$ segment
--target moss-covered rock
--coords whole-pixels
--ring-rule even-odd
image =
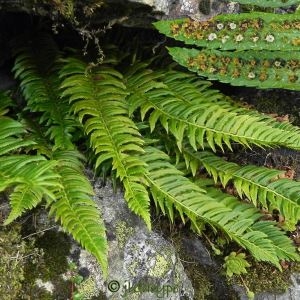
[[[11,300],[15,299],[22,287],[22,282],[24,279],[24,264],[26,260],[27,252],[28,248],[24,240],[23,242],[20,233],[20,226],[15,225],[5,229],[0,229],[0,291],[0,295],[5,295],[7,300]]]

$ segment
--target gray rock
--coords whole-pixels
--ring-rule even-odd
[[[239,7],[237,3],[220,0],[219,1],[213,0],[129,0],[130,2],[142,4],[150,6],[153,8],[153,11],[162,13],[166,18],[177,18],[189,16],[194,17],[198,19],[207,19],[215,15],[222,13],[230,13],[237,12]]]
[[[186,299],[193,299],[194,295],[194,291],[191,283],[185,272],[173,246],[157,233],[149,231],[143,222],[137,216],[130,212],[124,199],[122,192],[118,189],[115,194],[109,181],[104,187],[101,180],[94,181],[95,200],[101,209],[106,225],[109,243],[109,276],[107,282],[104,282],[101,275],[101,271],[95,259],[84,250],[80,250],[79,259],[79,269],[88,269],[89,276],[88,280],[89,284],[93,286],[93,291],[89,291],[91,297],[103,292],[108,299],[137,299],[150,300],[160,298],[174,300],[183,298]],[[86,288],[80,287],[81,291]]]
[[[183,237],[182,239],[182,243],[183,249],[188,256],[193,259],[198,263],[204,266],[209,267],[217,267],[217,264],[212,259],[209,252],[200,240],[195,238],[189,239],[191,238]]]

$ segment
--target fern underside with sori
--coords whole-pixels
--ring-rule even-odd
[[[229,14],[220,15],[203,22],[187,19],[160,21],[154,24],[161,33],[191,45],[200,47],[203,49],[195,49],[179,47],[169,48],[169,52],[175,61],[200,75],[212,80],[216,80],[238,86],[246,86],[262,88],[281,88],[300,91],[300,64],[299,60],[300,54],[300,13],[286,14],[281,14],[258,12],[251,13]]]
[[[211,82],[200,80],[195,74],[179,71],[175,65],[160,69],[151,67],[151,63],[137,61],[129,65],[115,59],[113,65],[107,61],[100,65],[92,67],[79,56],[63,56],[54,46],[51,51],[52,61],[43,66],[40,57],[46,49],[39,47],[41,53],[35,53],[31,47],[25,45],[16,51],[15,75],[20,82],[24,103],[24,111],[18,116],[20,121],[13,120],[13,113],[7,109],[12,105],[8,94],[2,93],[0,100],[0,191],[10,192],[11,213],[6,221],[7,224],[41,203],[45,203],[51,213],[72,236],[97,258],[107,275],[107,244],[104,224],[98,208],[92,199],[93,191],[90,183],[84,173],[85,156],[79,151],[79,143],[96,171],[109,167],[110,173],[117,177],[124,187],[124,195],[130,209],[144,220],[147,226],[151,229],[150,210],[150,199],[153,199],[154,205],[173,222],[179,218],[200,234],[205,226],[215,233],[220,232],[226,239],[249,251],[255,259],[271,263],[280,269],[280,260],[298,261],[299,257],[285,231],[275,222],[263,220],[262,207],[266,210],[278,209],[285,219],[284,229],[291,229],[299,217],[299,184],[291,180],[279,179],[282,172],[254,166],[241,166],[224,160],[215,154],[220,151],[232,150],[234,145],[268,147],[282,146],[298,150],[300,146],[300,130],[287,122],[278,122],[270,117],[242,107],[211,87]],[[224,193],[219,187],[219,182],[225,187],[229,184],[235,184],[237,197]],[[212,176],[215,181],[197,175],[200,167],[205,167],[207,176]]]

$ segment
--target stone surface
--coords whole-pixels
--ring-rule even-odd
[[[223,13],[229,13],[236,12],[239,6],[235,3],[222,0],[217,1],[215,0],[130,0],[130,2],[143,4],[151,6],[153,9],[153,11],[162,13],[164,18],[177,18],[190,16],[199,19],[206,19],[218,14]]]
[[[75,247],[72,252],[80,251],[77,255],[79,259],[79,270],[88,270],[89,276],[89,280],[93,282],[94,286],[93,296],[101,291],[106,294],[107,299],[138,299],[149,300],[160,298],[173,300],[185,297],[184,299],[193,299],[194,295],[194,291],[191,283],[185,272],[173,246],[157,233],[149,231],[140,219],[129,211],[122,194],[118,189],[115,194],[109,181],[104,187],[102,181],[98,179],[94,182],[95,196],[95,200],[101,209],[105,221],[108,234],[109,246],[109,276],[107,282],[104,282],[101,275],[101,271],[95,259],[85,251]]]

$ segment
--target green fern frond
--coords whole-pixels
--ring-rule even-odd
[[[294,260],[298,259],[294,247],[291,246],[291,242],[280,230],[275,228],[273,223],[261,223],[262,230],[255,229],[254,225],[261,216],[255,208],[247,204],[239,202],[236,198],[220,192],[214,188],[210,189],[207,185],[202,185],[198,186],[185,177],[182,173],[169,163],[169,157],[164,153],[155,148],[147,147],[145,156],[143,156],[148,166],[148,172],[145,176],[149,183],[150,190],[156,203],[165,214],[166,211],[172,220],[173,216],[173,211],[174,207],[185,221],[185,215],[191,220],[196,229],[199,219],[224,232],[231,239],[250,251],[257,260],[268,261],[280,268],[277,252],[282,256],[285,252],[285,257]],[[276,250],[273,242],[273,231],[268,238],[268,226],[273,226],[278,234],[278,239],[282,248]]]
[[[195,170],[201,165],[203,165],[209,174],[213,176],[215,182],[220,181],[224,187],[232,180],[240,197],[246,196],[256,206],[261,205],[269,210],[276,209],[285,217],[285,226],[290,229],[293,228],[300,218],[300,183],[289,179],[278,179],[284,172],[282,171],[249,165],[242,167],[234,163],[225,161],[212,153],[204,151],[202,152],[196,152],[185,150],[183,152],[187,165],[192,166],[193,170]]]
[[[64,80],[62,86],[63,91],[62,96],[70,99],[74,113],[77,114],[80,121],[83,125],[85,133],[89,136],[91,146],[97,156],[96,168],[106,161],[112,161],[112,166],[123,183],[125,190],[125,198],[128,202],[129,208],[142,217],[150,229],[149,199],[147,191],[141,181],[146,170],[144,162],[137,157],[143,152],[142,147],[144,143],[134,123],[128,116],[128,109],[125,99],[127,92],[122,80],[122,75],[115,70],[104,66],[98,70],[94,69],[87,73],[87,64],[77,59],[69,58],[66,62],[65,66],[61,72],[61,76]]]
[[[300,18],[299,14],[280,14],[257,12],[250,13],[230,14],[221,14],[205,22],[195,21],[190,19],[164,20],[154,23],[155,27],[162,33],[166,35],[189,44],[210,49],[233,50],[263,50],[294,51],[300,51],[300,45],[299,35],[300,31]]]
[[[263,122],[269,126],[298,134],[300,133],[300,128],[288,122],[278,122],[273,118],[265,114],[260,113],[251,108],[251,110],[243,107],[228,97],[226,97],[217,90],[211,88],[211,82],[203,80],[200,80],[198,76],[192,73],[182,72],[175,70],[169,70],[165,76],[161,77],[163,81],[176,96],[184,101],[188,101],[205,107],[210,107],[212,104],[217,105],[221,108],[225,109],[229,112],[235,113],[239,115],[245,115],[258,117],[260,122]]]
[[[82,156],[75,151],[59,151],[54,155],[58,160],[58,165],[56,169],[60,176],[59,183],[62,188],[58,190],[56,188],[53,192],[55,196],[55,201],[48,201],[50,208],[50,215],[55,215],[55,219],[60,221],[64,229],[68,232],[85,248],[97,258],[102,268],[104,276],[107,277],[108,260],[107,262],[108,249],[104,223],[101,217],[99,209],[91,197],[94,193],[90,183],[80,169],[81,163],[77,158]]]
[[[136,67],[138,74],[131,70],[125,77],[130,94],[127,98],[129,105],[129,111],[131,114],[139,107],[142,119],[144,119],[147,113],[151,130],[153,132],[158,119],[167,132],[171,132],[175,136],[179,149],[181,149],[183,139],[186,135],[193,149],[204,148],[207,142],[214,152],[217,146],[223,150],[225,144],[230,149],[232,149],[231,144],[235,142],[239,143],[248,147],[252,144],[260,146],[270,146],[281,145],[292,148],[300,149],[300,133],[298,129],[293,129],[289,126],[280,125],[266,116],[252,113],[238,107],[230,106],[228,101],[222,100],[222,95],[208,89],[206,83],[204,83],[204,88],[200,89],[202,81],[198,82],[192,77],[187,74],[184,80],[184,73],[172,70],[168,72],[163,72],[153,75],[154,72],[149,69],[142,71],[140,69],[144,64]]]
[[[193,184],[190,180],[183,176],[183,173],[177,169],[169,161],[169,157],[163,152],[153,147],[148,147],[145,149],[146,153],[143,157],[148,166],[148,172],[145,176],[149,184],[151,193],[157,206],[159,206],[163,213],[167,213],[173,222],[174,217],[173,209],[175,208],[180,214],[183,221],[185,221],[185,214],[194,224],[197,228],[197,217],[200,217],[206,221],[209,221],[211,216],[219,214],[223,212],[229,212],[230,210],[221,205],[219,205],[206,196],[206,191]]]
[[[257,243],[257,247],[261,244],[259,240],[255,241],[256,237],[261,237],[265,235],[265,240],[266,238],[273,244],[271,249],[274,249],[278,260],[294,260],[299,261],[299,256],[296,252],[296,250],[291,241],[286,235],[285,232],[277,227],[275,222],[269,221],[262,221],[260,220],[263,215],[255,208],[251,205],[240,201],[236,198],[228,194],[222,192],[213,185],[213,181],[200,179],[195,182],[196,183],[207,191],[207,195],[217,200],[222,203],[227,207],[230,207],[236,214],[236,220],[248,220],[249,227],[247,228],[244,236],[238,237],[233,237],[234,240],[247,249],[257,258],[254,253],[258,251],[253,244]],[[227,222],[228,218],[225,218],[220,221],[220,225]],[[249,244],[248,238],[251,240]]]
[[[37,206],[43,199],[43,197],[49,198],[53,201],[55,198],[54,193],[50,190],[60,188],[58,181],[59,176],[54,169],[56,165],[56,161],[47,161],[42,157],[36,156],[14,155],[16,156],[2,157],[0,159],[1,168],[0,166],[0,190],[4,190],[9,187],[13,187],[13,191],[10,195],[10,199],[11,211],[4,224],[6,225],[22,215],[25,211]]]
[[[196,72],[201,76],[204,76],[211,80],[216,80],[238,86],[246,86],[264,88],[281,88],[293,90],[300,90],[300,79],[299,56],[299,52],[295,51],[287,53],[279,51],[256,51],[252,50],[246,51],[236,52],[212,50],[201,50],[175,47],[169,48],[169,52],[175,61],[186,67],[191,71]]]
[[[15,77],[21,81],[20,85],[22,90],[23,95],[31,112],[36,112],[43,113],[39,119],[40,124],[48,126],[48,130],[46,133],[54,143],[54,149],[73,149],[74,147],[72,143],[72,134],[78,125],[69,111],[69,106],[68,102],[60,97],[59,89],[60,83],[58,75],[58,66],[57,62],[59,55],[58,49],[54,49],[51,54],[53,57],[51,62],[51,57],[46,61],[41,61],[40,57],[33,48],[37,46],[35,44],[31,47],[24,47],[18,50],[13,70],[15,73]],[[43,48],[38,50],[45,55],[49,52],[51,47],[46,43]]]
[[[75,238],[79,243],[96,257],[102,268],[105,277],[107,273],[107,243],[104,224],[98,208],[92,198],[93,192],[91,185],[83,173],[82,155],[75,150],[73,131],[78,129],[78,125],[72,113],[67,99],[61,97],[59,89],[60,83],[57,66],[53,63],[57,58],[55,54],[49,61],[43,62],[29,46],[18,51],[14,69],[16,77],[20,79],[22,91],[27,103],[27,109],[32,112],[36,112],[35,117],[31,119],[24,113],[25,118],[24,123],[30,131],[29,136],[36,138],[37,145],[31,147],[51,159],[47,161],[40,156],[16,156],[15,163],[12,156],[6,157],[4,163],[0,166],[4,168],[3,176],[6,180],[3,184],[15,187],[11,197],[12,212],[5,223],[9,223],[27,209],[34,207],[44,199],[50,207],[50,215],[55,215],[56,220],[60,220],[61,226]],[[46,42],[46,49],[38,49],[44,53],[48,50]],[[8,172],[14,173],[8,178]],[[40,126],[35,123],[37,118]],[[8,165],[11,161],[15,166]],[[55,146],[50,145],[52,140]]]

